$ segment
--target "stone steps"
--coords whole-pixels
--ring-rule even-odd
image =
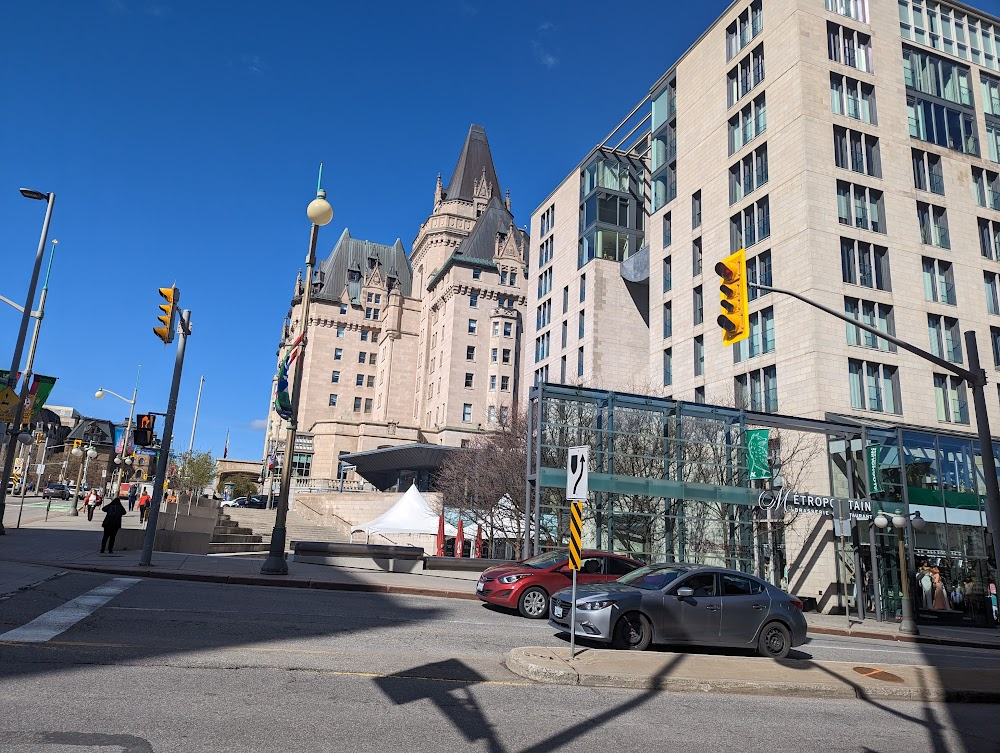
[[[261,552],[266,553],[269,549],[269,544],[264,542],[250,543],[220,543],[212,542],[209,546],[209,554],[225,554],[230,553]]]
[[[349,536],[334,527],[316,525],[292,510],[288,510],[286,518],[286,551],[291,552],[296,541],[319,541],[345,543],[349,541]],[[249,528],[264,541],[270,542],[277,511],[239,508],[226,508],[225,516],[242,528]]]
[[[217,554],[247,552],[267,552],[269,547],[269,542],[265,542],[261,536],[254,533],[252,528],[240,525],[238,521],[232,520],[228,513],[221,510],[213,533],[212,540],[209,544],[209,554]]]

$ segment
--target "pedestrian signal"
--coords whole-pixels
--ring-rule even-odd
[[[723,331],[723,345],[730,345],[747,338],[749,334],[748,307],[748,289],[746,271],[745,249],[741,249],[716,264],[715,270],[720,277],[720,300],[721,312],[717,320]]]

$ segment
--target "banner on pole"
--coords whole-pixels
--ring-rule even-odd
[[[772,475],[768,458],[769,428],[753,429],[745,431],[747,455],[747,464],[748,476],[750,480],[757,480],[770,479]]]
[[[865,450],[869,493],[873,494],[883,492],[880,465],[881,446],[877,444],[870,444]]]

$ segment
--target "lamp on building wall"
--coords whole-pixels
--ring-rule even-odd
[[[914,512],[907,515],[898,510],[891,517],[891,523],[898,533],[898,552],[900,572],[901,592],[901,620],[899,628],[899,632],[911,635],[918,635],[919,631],[914,620],[910,596],[905,554],[903,530],[910,524],[914,530],[922,530],[926,524],[919,511]],[[885,529],[889,526],[890,520],[884,512],[880,512],[873,521],[878,528]]]
[[[306,262],[306,279],[309,284],[304,285],[302,296],[301,327],[293,381],[288,395],[290,412],[285,448],[289,456],[283,465],[275,520],[268,556],[261,568],[261,574],[283,575],[289,573],[285,558],[286,522],[293,461],[290,453],[294,453],[302,378],[305,362],[306,337],[309,319],[309,309],[313,291],[313,272],[316,260],[315,254],[319,227],[326,225],[334,218],[333,207],[327,202],[325,191],[321,188],[322,168],[321,164],[316,198],[307,206],[306,214],[312,224]]]

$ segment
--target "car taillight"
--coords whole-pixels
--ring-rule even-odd
[[[789,598],[793,606],[802,611],[803,609],[803,603],[800,599],[795,596],[790,595]]]

